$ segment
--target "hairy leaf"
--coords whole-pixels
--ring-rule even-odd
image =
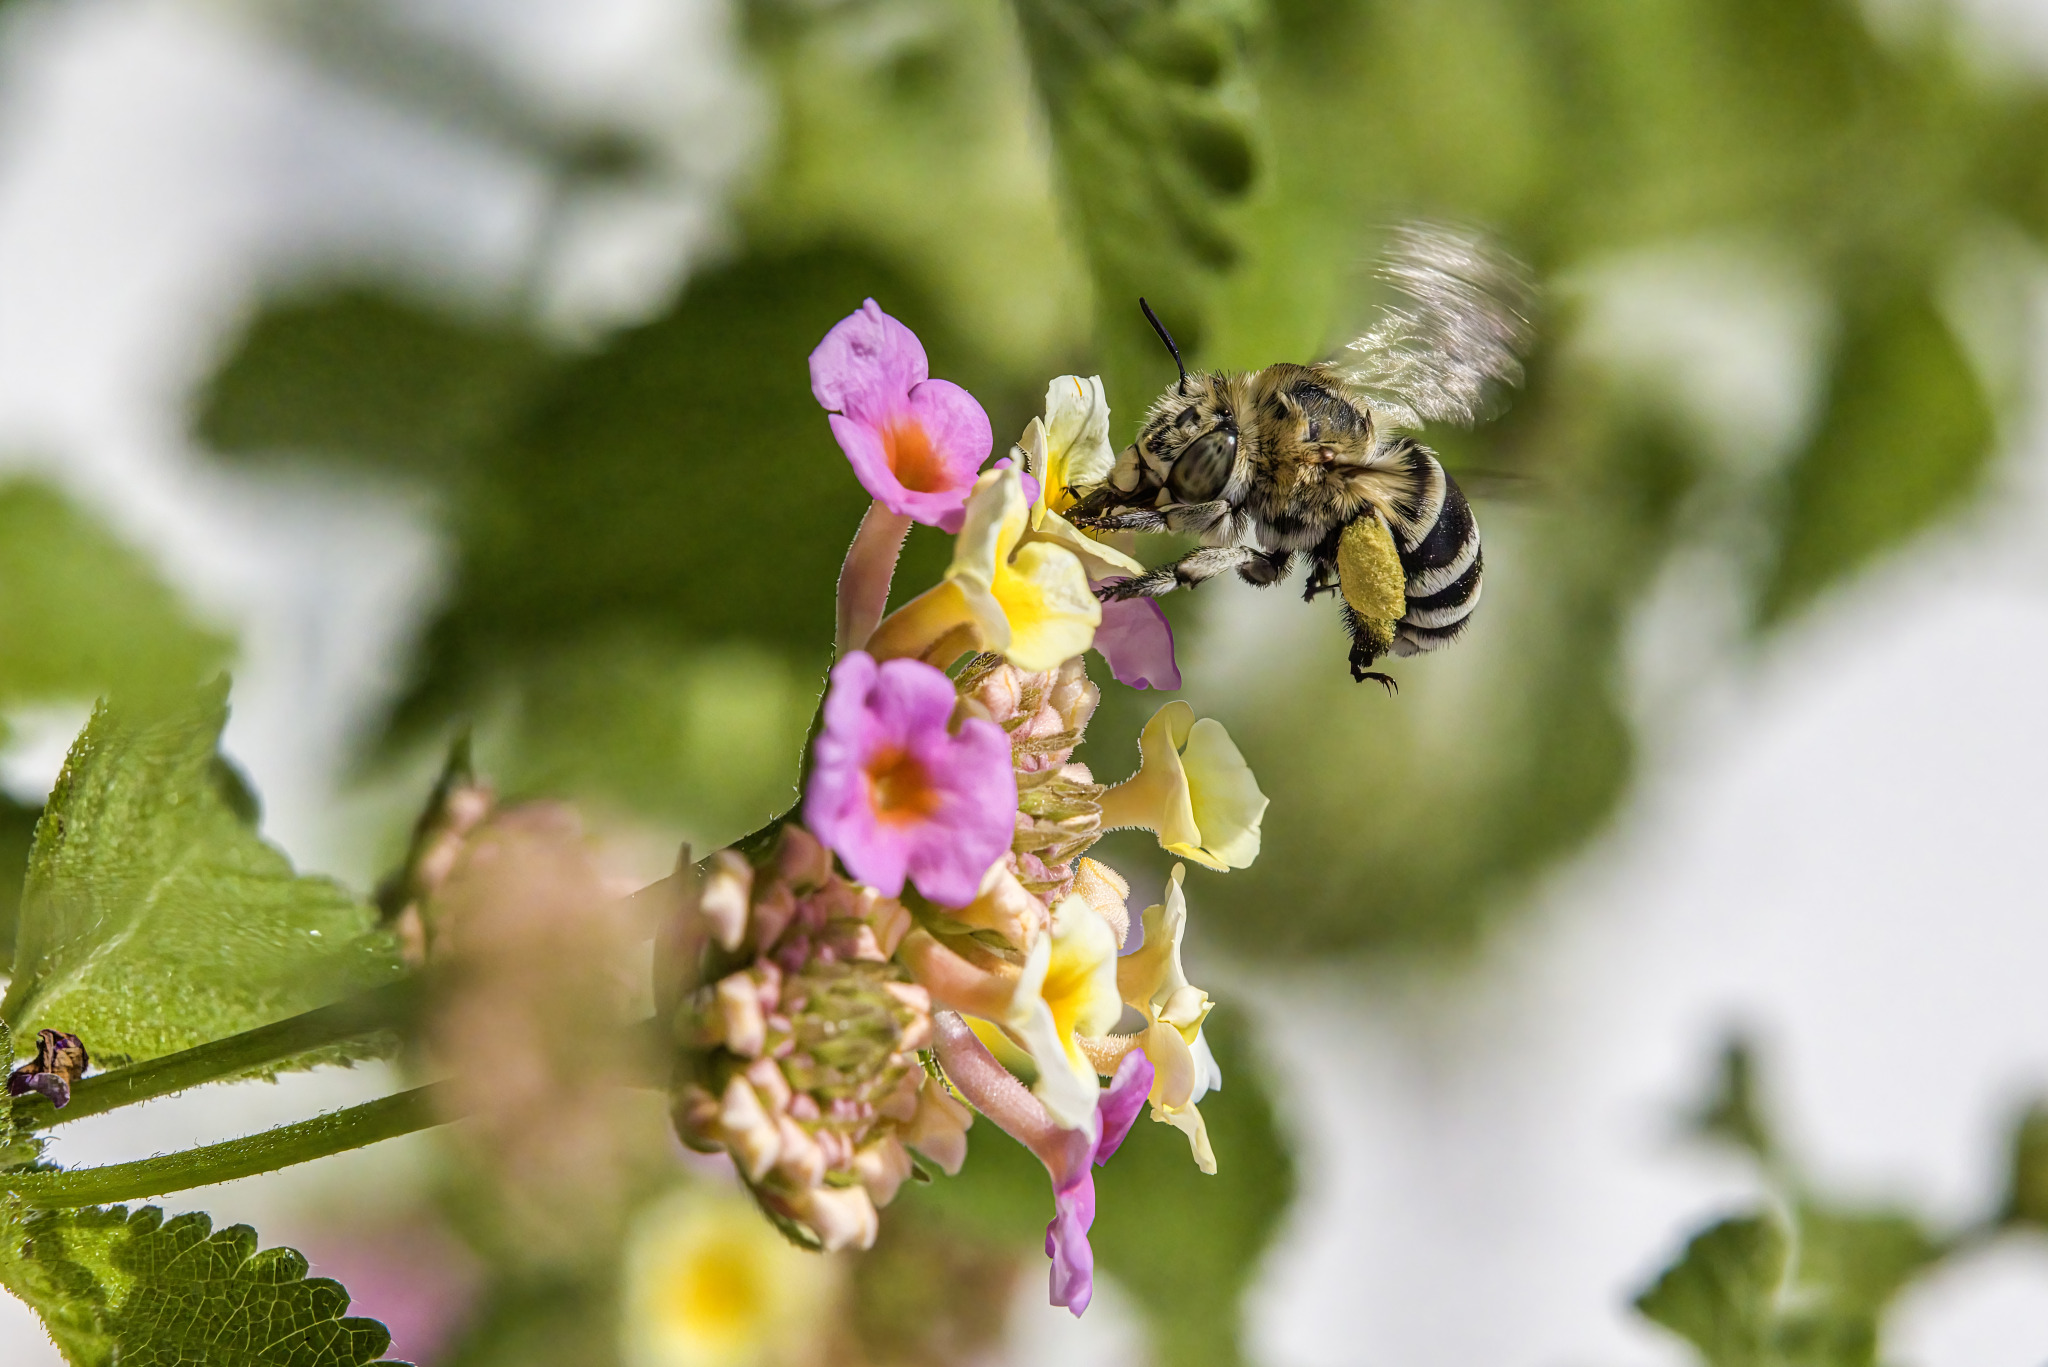
[[[376,1320],[346,1316],[349,1294],[334,1280],[307,1277],[307,1259],[289,1247],[259,1250],[256,1232],[245,1224],[214,1231],[207,1215],[195,1213],[165,1220],[160,1209],[113,1207],[14,1216],[5,1227],[0,1254],[0,1283],[34,1308],[72,1367],[355,1367],[381,1359],[391,1337]]]
[[[227,682],[223,678],[174,707],[103,703],[76,742],[38,827],[23,898],[14,969],[0,1012],[19,1034],[50,1026],[79,1034],[100,1064],[156,1057],[312,1008],[344,992],[391,979],[400,969],[367,907],[330,879],[296,875],[287,859],[250,828],[247,792],[215,750],[226,715]]]

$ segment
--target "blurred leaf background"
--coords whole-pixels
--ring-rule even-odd
[[[1274,591],[1285,648],[1246,652],[1246,591],[1222,586],[1172,600],[1191,701],[1227,723],[1273,798],[1259,864],[1194,890],[1197,958],[1458,953],[1536,873],[1595,833],[1628,791],[1637,753],[1622,673],[1627,634],[1677,563],[1722,566],[1743,629],[1718,649],[1796,628],[1809,603],[1971,499],[1997,450],[2011,360],[1974,301],[2013,292],[2048,226],[2048,86],[1988,64],[1944,8],[1893,5],[1881,24],[1843,0],[1013,0],[749,0],[740,24],[773,124],[724,246],[640,322],[572,328],[548,307],[549,236],[519,289],[459,305],[407,275],[343,261],[278,288],[191,396],[191,432],[228,467],[337,469],[429,498],[449,541],[452,579],[359,763],[366,782],[407,768],[473,723],[483,764],[512,793],[550,792],[702,845],[733,838],[785,804],[827,656],[836,568],[864,504],[809,393],[804,357],[829,325],[872,295],[924,338],[935,372],[973,390],[1005,442],[1037,411],[1047,378],[1071,370],[1104,375],[1120,442],[1172,371],[1134,303],[1151,298],[1195,364],[1244,368],[1329,355],[1381,302],[1370,265],[1387,225],[1420,216],[1479,224],[1532,266],[1545,289],[1527,387],[1504,418],[1477,431],[1428,434],[1474,489],[1488,538],[1489,598],[1457,651],[1396,666],[1398,699],[1350,683],[1335,616]],[[1287,1157],[1250,1068],[1230,1061],[1214,1124],[1224,1176],[1198,1180],[1149,1126],[1104,1180],[1103,1257],[1150,1311],[1162,1361],[1233,1363],[1235,1302],[1292,1191]],[[209,672],[230,654],[89,519],[38,484],[0,489],[0,702],[12,709]],[[371,0],[324,7],[275,1],[261,12],[316,62],[404,116],[498,142],[546,169],[558,215],[677,172],[659,138],[522,102],[499,71]],[[1613,323],[1699,261],[1712,282],[1791,306],[1806,324],[1751,411],[1701,411],[1681,370]],[[911,1198],[963,1229],[1028,1244],[1045,1202],[1036,1172],[1012,1172],[979,1142],[967,1176]],[[1089,763],[1112,779],[1136,762],[1131,736],[1158,699],[1109,685]],[[920,528],[897,581],[906,595],[938,573],[945,541]],[[1104,846],[1146,892],[1166,866],[1133,838]],[[20,861],[33,809],[0,809],[0,848]],[[1147,1240],[1190,1250],[1166,1279]],[[1255,1048],[1238,1021],[1218,1048]]]

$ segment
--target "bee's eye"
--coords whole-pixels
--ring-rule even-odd
[[[1201,503],[1214,499],[1227,483],[1236,454],[1237,435],[1233,430],[1213,430],[1191,443],[1175,460],[1168,474],[1168,487],[1175,498],[1184,503]]]

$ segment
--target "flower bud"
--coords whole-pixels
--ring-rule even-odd
[[[682,1081],[671,1113],[680,1137],[694,1148],[724,1148],[761,1200],[833,1248],[867,1245],[874,1238],[877,1205],[891,1199],[909,1171],[909,1157],[896,1133],[926,1114],[921,1095],[940,1086],[927,1077],[917,1054],[931,1042],[931,998],[890,958],[913,924],[901,902],[839,878],[820,844],[803,828],[789,825],[757,865],[733,849],[705,861],[705,920],[723,951],[748,946],[754,960],[691,995],[679,1021]]]

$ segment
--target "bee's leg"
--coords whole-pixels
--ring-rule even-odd
[[[1121,511],[1090,516],[1078,515],[1071,519],[1076,526],[1090,530],[1155,532],[1167,530],[1167,519],[1162,511],[1154,509],[1128,509]]]
[[[1307,553],[1310,567],[1303,595],[1303,602],[1312,602],[1321,594],[1338,592],[1340,587],[1337,565],[1338,546],[1342,529],[1328,537],[1312,551]]]
[[[1246,583],[1260,587],[1269,586],[1284,578],[1292,568],[1293,552],[1283,549],[1256,554],[1237,567],[1238,576]]]
[[[1347,604],[1342,607],[1342,616],[1353,641],[1348,658],[1354,682],[1375,681],[1383,685],[1391,695],[1398,692],[1398,684],[1392,677],[1369,668],[1384,651],[1384,641],[1376,640],[1370,626]]]
[[[1118,580],[1096,589],[1097,597],[1103,601],[1117,601],[1139,597],[1159,597],[1178,588],[1191,588],[1217,575],[1241,566],[1258,557],[1260,553],[1247,547],[1199,548],[1179,560],[1153,568],[1140,576]]]
[[[1165,528],[1174,532],[1201,535],[1209,533],[1225,520],[1232,512],[1231,505],[1225,501],[1218,500],[1205,503],[1180,505],[1164,510]]]

